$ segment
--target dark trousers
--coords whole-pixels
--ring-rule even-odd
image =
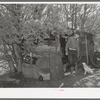
[[[75,67],[77,62],[77,50],[69,50],[68,48],[68,62],[70,67]]]

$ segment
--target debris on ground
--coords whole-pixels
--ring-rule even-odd
[[[100,87],[100,70],[96,71],[95,72],[93,75],[90,75],[86,77],[79,80],[73,84],[73,87]]]

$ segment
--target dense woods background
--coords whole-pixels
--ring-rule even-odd
[[[25,55],[29,53],[33,53],[35,48],[37,47],[39,43],[40,43],[46,38],[50,38],[51,33],[54,36],[59,37],[59,35],[63,36],[64,38],[65,34],[70,34],[70,32],[67,27],[78,30],[82,32],[83,31],[91,33],[94,37],[94,41],[98,40],[99,42],[100,33],[99,35],[100,27],[100,5],[98,4],[0,4],[0,51],[1,53],[0,60],[5,60],[9,62],[9,67],[10,65],[11,72],[15,72],[15,67],[19,73],[20,72],[22,71],[22,60],[23,55]]]

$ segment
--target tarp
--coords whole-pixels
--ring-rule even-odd
[[[50,80],[50,73],[46,73],[40,69],[40,68],[35,65],[31,65],[29,64],[23,63],[22,68],[23,75],[28,78],[35,78],[39,79],[40,74],[43,78],[43,80]]]

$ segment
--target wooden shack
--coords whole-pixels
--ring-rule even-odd
[[[93,34],[86,32],[82,32],[79,37],[79,45],[80,53],[80,57],[83,58],[82,60],[88,63],[89,63],[90,59],[90,55],[93,53],[94,49],[94,43],[93,38]]]
[[[45,41],[39,45],[34,51],[34,53],[41,56],[41,58],[39,58],[36,62],[36,66],[37,66],[42,70],[46,72],[49,72],[50,74],[50,79],[53,80],[58,80],[62,78],[63,78],[64,74],[63,68],[61,55],[60,50],[60,45],[59,44],[57,45],[57,41],[55,40],[49,39],[45,39],[47,40],[43,40]],[[57,46],[57,48],[55,47]]]

